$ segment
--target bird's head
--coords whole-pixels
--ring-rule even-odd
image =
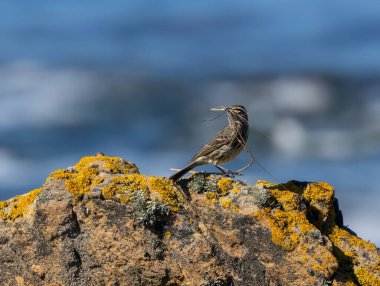
[[[247,111],[245,107],[241,105],[231,105],[233,106],[227,108],[223,106],[211,108],[211,110],[216,111],[224,111],[227,113],[229,122],[238,122],[246,124],[248,124],[248,116]]]

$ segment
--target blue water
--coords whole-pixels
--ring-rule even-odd
[[[162,1],[158,4],[151,1],[78,1],[51,2],[41,1],[0,1],[0,60],[6,61],[31,58],[57,65],[80,65],[100,69],[117,69],[140,75],[196,77],[228,75],[233,76],[261,75],[294,72],[323,73],[360,77],[380,73],[380,59],[377,55],[380,45],[378,34],[380,25],[380,4],[375,1],[265,1],[207,1],[185,2]]]

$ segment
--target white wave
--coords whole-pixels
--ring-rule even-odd
[[[85,72],[73,69],[62,69],[58,70],[46,68],[34,62],[17,62],[0,67],[0,129],[9,129],[17,127],[43,126],[47,126],[59,124],[74,124],[83,120],[89,117],[90,113],[86,111],[86,104],[95,99],[98,94],[97,89],[96,78]]]

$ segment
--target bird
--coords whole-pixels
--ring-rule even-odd
[[[168,178],[175,183],[189,171],[196,167],[208,164],[212,164],[225,174],[231,176],[237,175],[237,173],[231,171],[219,165],[232,161],[245,147],[249,133],[248,113],[245,107],[241,105],[233,105],[230,107],[215,107],[210,109],[214,111],[225,111],[228,119],[228,124],[221,130],[205,145],[200,149],[183,169],[182,169]]]

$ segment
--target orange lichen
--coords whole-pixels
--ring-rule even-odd
[[[223,177],[224,178],[219,179],[217,183],[218,187],[220,191],[220,195],[225,195],[229,192],[232,187],[233,183],[233,180],[231,178],[227,178]]]
[[[17,196],[11,200],[0,202],[0,217],[4,220],[15,220],[15,219],[24,215],[29,211],[29,206],[35,201],[36,197],[40,194],[43,189],[41,188],[37,188],[39,189],[35,189],[28,193],[23,195]]]

